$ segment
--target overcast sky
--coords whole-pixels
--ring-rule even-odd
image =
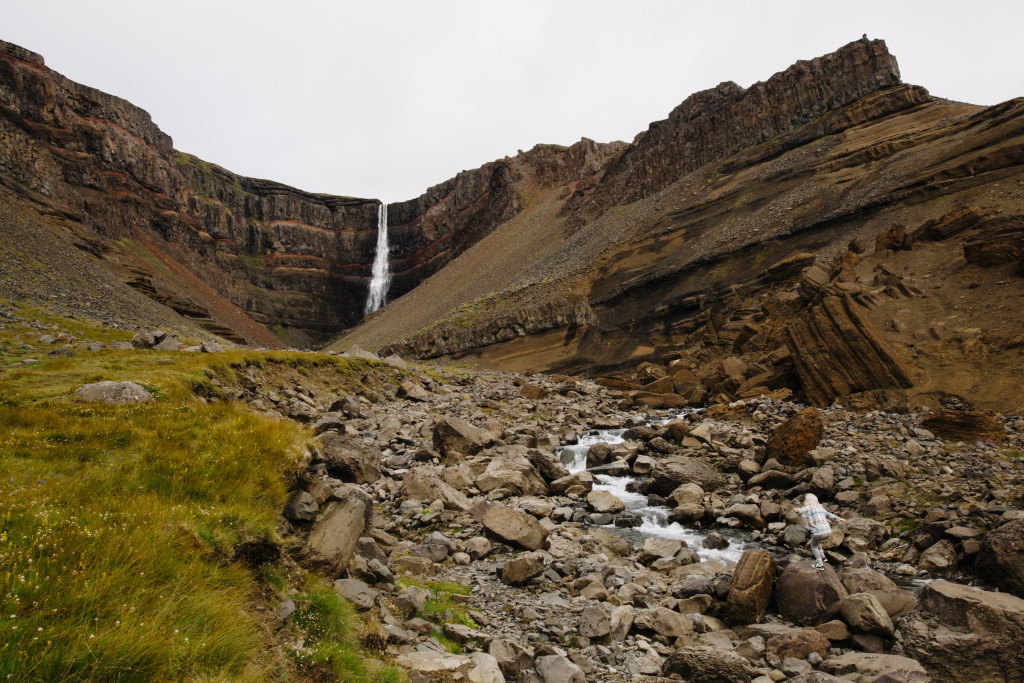
[[[884,39],[899,62],[904,81],[927,87],[933,95],[987,105],[1024,95],[1024,1],[954,2],[784,2],[543,0],[483,1],[177,0],[171,3],[140,0],[2,0],[1,38],[42,54],[50,67],[72,79],[119,96],[147,110],[180,149],[244,175],[268,178],[307,190],[396,201],[412,198],[461,171],[542,143],[570,144],[585,136],[601,141],[630,140],[692,93],[731,79],[746,88],[799,60],[823,55],[863,35]]]

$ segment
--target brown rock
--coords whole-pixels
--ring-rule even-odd
[[[812,628],[795,629],[785,633],[773,636],[766,641],[766,655],[769,661],[782,660],[788,657],[792,657],[805,660],[810,653],[817,652],[822,658],[826,657],[831,646],[829,639],[823,634]]]
[[[724,479],[720,473],[705,460],[681,456],[670,456],[660,461],[651,476],[650,492],[666,497],[682,484],[692,483],[697,485],[706,492],[714,492],[724,484]]]
[[[906,388],[912,385],[907,371],[883,336],[864,313],[864,309],[850,297],[827,296],[822,302],[788,326],[786,330],[795,370],[808,400],[812,405],[823,406],[852,393],[877,389]]]
[[[456,452],[466,455],[474,455],[494,441],[491,434],[459,418],[445,416],[437,419],[434,425],[432,435],[434,448],[445,456],[450,452]]]
[[[544,547],[549,532],[531,515],[502,505],[494,505],[483,516],[482,523],[487,530],[504,541],[520,546],[529,550],[536,550]]]
[[[731,622],[738,624],[758,623],[764,615],[767,606],[771,598],[775,581],[776,565],[774,558],[767,551],[753,550],[744,552],[735,569],[727,599],[727,609]]]
[[[928,583],[922,591],[919,606],[900,622],[903,652],[921,662],[935,681],[1024,681],[1024,600],[1007,594],[991,592],[951,583],[941,579]]]
[[[732,683],[748,683],[755,675],[755,671],[747,660],[731,651],[705,646],[689,646],[675,649],[663,664],[662,675],[667,677],[677,673],[683,680],[704,683],[713,683],[719,681],[728,681]]]
[[[839,611],[840,603],[848,594],[833,569],[829,565],[822,571],[813,568],[810,560],[802,560],[790,564],[778,579],[776,587],[776,603],[780,614],[785,618],[800,624],[811,625],[832,619]]]
[[[906,227],[898,223],[894,223],[886,230],[880,233],[876,236],[875,249],[875,254],[888,250],[910,250],[912,247],[911,235],[907,232]]]
[[[854,593],[843,599],[840,605],[840,611],[844,619],[855,632],[872,634],[884,637],[892,636],[894,628],[891,618],[875,596],[870,593]]]
[[[521,585],[542,573],[544,569],[544,558],[542,553],[538,552],[520,553],[504,563],[501,576],[502,582],[509,585]]]
[[[348,437],[333,431],[325,433],[318,438],[321,444],[322,456],[330,473],[343,481],[360,484],[376,482],[381,476],[380,466],[382,455],[380,449],[358,438]]]
[[[935,414],[923,421],[922,426],[927,429],[947,440],[971,442],[976,441],[992,441],[996,443],[1003,443],[1006,439],[1006,432],[1003,426],[997,421],[992,413],[984,411],[960,410],[945,408],[940,408]]]
[[[1020,598],[1024,598],[1024,519],[1019,519],[1002,525],[985,536],[976,559],[976,565],[980,574],[994,585]]]
[[[859,683],[928,683],[931,679],[923,666],[916,660],[901,656],[861,652],[850,652],[828,659],[820,665],[823,671],[842,677],[841,680]]]
[[[815,464],[807,454],[816,447],[822,436],[824,427],[820,412],[815,407],[810,407],[801,411],[774,430],[768,442],[766,449],[766,457],[776,459],[785,464],[808,466]]]
[[[342,574],[349,565],[372,510],[371,504],[368,496],[356,487],[347,487],[335,493],[325,507],[310,534],[303,552],[304,557],[310,566],[320,569],[332,577]]]

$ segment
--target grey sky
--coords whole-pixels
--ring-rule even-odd
[[[1,38],[42,54],[50,67],[72,79],[122,97],[146,109],[180,149],[242,174],[272,179],[311,191],[397,200],[410,199],[459,172],[543,142],[569,144],[584,136],[600,141],[629,140],[692,93],[731,79],[745,87],[803,59],[817,57],[859,37],[884,38],[899,61],[904,81],[926,87],[936,96],[989,105],[1024,94],[1024,58],[1020,46],[1024,4],[1015,0],[962,2],[697,2],[573,0],[331,2],[327,0],[256,1],[190,0],[161,3],[138,0],[3,1]]]

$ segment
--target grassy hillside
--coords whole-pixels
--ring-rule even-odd
[[[352,367],[343,359],[279,352],[233,352],[215,355],[103,350],[89,353],[76,344],[71,357],[49,359],[37,342],[41,330],[10,326],[0,331],[0,660],[0,680],[250,680],[321,679],[332,670],[344,681],[398,680],[396,671],[378,666],[358,645],[359,626],[350,609],[317,579],[286,561],[254,566],[243,550],[249,542],[278,544],[277,519],[288,494],[288,480],[303,457],[310,432],[293,422],[256,414],[241,404],[201,399],[232,383],[236,368],[252,364],[333,375],[339,387],[351,382]],[[73,397],[76,386],[102,380],[135,380],[153,391],[156,401],[137,405],[86,404]],[[76,327],[69,321],[46,321],[74,334],[108,341],[125,333]],[[298,607],[297,615],[278,632],[272,610],[289,594]],[[301,638],[305,648],[290,647]]]

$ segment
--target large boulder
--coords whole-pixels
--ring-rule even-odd
[[[447,683],[458,680],[463,680],[475,683],[504,683],[505,679],[500,669],[498,662],[492,655],[481,652],[475,652],[470,655],[459,655],[429,651],[412,651],[400,655],[396,660],[397,664],[410,672],[410,680],[431,683]]]
[[[76,396],[84,401],[110,403],[125,403],[132,404],[152,401],[155,397],[140,384],[133,382],[124,382],[102,381],[97,383],[87,384],[77,388],[75,392]]]
[[[617,513],[625,510],[625,504],[612,493],[604,490],[593,490],[587,494],[586,500],[588,504],[595,512],[604,513]]]
[[[445,482],[439,468],[428,466],[422,466],[409,470],[404,476],[402,482],[402,492],[405,498],[424,501],[431,501],[439,499],[443,502],[446,508],[464,511],[470,508],[472,504],[469,498]]]
[[[578,625],[578,633],[584,637],[593,638],[599,638],[610,634],[610,620],[608,615],[602,608],[595,606],[587,606],[581,613]]]
[[[303,556],[309,566],[320,570],[332,577],[342,574],[348,567],[355,552],[358,541],[367,525],[372,512],[371,502],[368,495],[354,486],[347,486],[337,489],[324,507],[309,536],[303,551]]]
[[[815,464],[813,460],[808,454],[817,446],[823,435],[824,425],[820,412],[815,407],[808,407],[777,427],[769,439],[766,448],[766,458],[774,458],[785,464],[799,466],[811,466]]]
[[[1003,443],[1006,439],[1006,432],[1002,424],[997,421],[992,413],[985,411],[962,410],[946,408],[940,408],[931,416],[922,422],[922,426],[938,436],[951,441],[992,441],[996,443]]]
[[[380,467],[382,456],[380,449],[360,439],[346,436],[334,431],[318,436],[322,456],[330,473],[343,481],[360,484],[376,482],[382,476]]]
[[[921,662],[935,681],[1024,681],[1024,599],[1003,593],[986,591],[937,579],[926,585],[922,591],[918,607],[899,622],[900,642],[903,653]]]
[[[476,454],[492,443],[494,439],[491,433],[475,426],[459,418],[446,416],[436,419],[433,429],[432,436],[434,449],[446,456],[451,452],[456,452],[466,455]]]
[[[824,672],[842,677],[842,680],[858,683],[928,683],[932,680],[922,665],[913,659],[893,654],[881,654],[862,652],[849,652],[825,660],[820,666]]]
[[[534,664],[534,668],[543,683],[585,683],[586,677],[582,669],[566,656],[557,654],[538,656]]]
[[[727,599],[727,609],[730,620],[737,624],[747,624],[760,622],[771,598],[775,581],[776,565],[774,558],[768,552],[760,550],[750,550],[743,553],[735,569]]]
[[[685,681],[696,683],[718,683],[726,681],[733,683],[748,683],[756,674],[750,663],[743,657],[731,651],[709,646],[689,646],[675,649],[665,661],[662,668],[662,675],[667,677],[677,673]]]
[[[812,560],[801,560],[790,564],[777,580],[775,597],[778,611],[784,618],[803,625],[817,624],[832,618],[838,613],[842,599],[849,594],[832,567],[827,565],[824,570],[818,570],[812,567]]]
[[[859,568],[845,568],[838,573],[839,578],[843,585],[851,594],[877,590],[897,590],[897,585],[885,575],[869,567],[861,567]]]
[[[843,618],[855,633],[866,633],[888,638],[893,635],[894,627],[891,618],[879,601],[873,594],[864,592],[849,595],[840,602],[840,611]]]
[[[831,645],[829,639],[822,633],[812,628],[794,629],[772,636],[766,640],[766,658],[770,664],[777,665],[787,658],[806,659],[813,651],[823,658],[827,656]]]
[[[987,580],[1001,589],[1024,599],[1024,518],[1006,523],[985,536],[976,560],[976,566],[980,574]]]
[[[544,569],[544,558],[543,553],[534,551],[515,555],[512,559],[505,562],[502,569],[501,579],[503,583],[510,585],[521,585],[542,573]]]
[[[491,458],[484,471],[476,477],[476,486],[480,491],[485,492],[500,488],[514,495],[523,495],[528,496],[548,494],[548,487],[544,479],[525,455],[527,449],[522,446],[510,446],[491,450],[481,455],[491,454]]]
[[[537,550],[544,547],[548,534],[547,530],[532,515],[501,505],[493,505],[483,514],[482,523],[485,529],[502,540],[529,550]]]
[[[660,461],[651,476],[648,492],[663,496],[667,496],[683,484],[690,483],[697,484],[704,492],[713,492],[722,486],[725,482],[723,476],[710,464],[706,460],[682,456],[671,456]]]

